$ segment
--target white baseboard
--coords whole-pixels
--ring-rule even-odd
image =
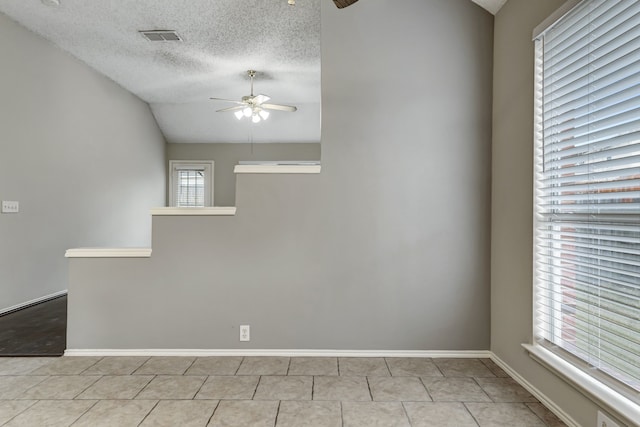
[[[576,421],[561,408],[557,405],[543,393],[503,361],[496,355],[492,353],[490,358],[510,376],[536,398],[546,407],[550,410],[568,426],[571,427],[582,427]]]
[[[6,314],[26,308],[30,306],[34,305],[53,299],[63,296],[67,294],[67,290],[63,290],[49,295],[38,298],[3,309],[0,309],[0,316]]]
[[[492,354],[490,351],[448,351],[378,350],[324,350],[268,349],[67,349],[63,355],[68,356],[190,356],[195,357],[218,356],[269,356],[292,357],[405,357],[428,358],[490,358]]]

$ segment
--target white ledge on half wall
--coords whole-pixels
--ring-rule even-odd
[[[68,249],[65,253],[65,258],[149,258],[152,252],[152,248],[76,248],[74,249]]]
[[[321,172],[321,165],[316,162],[302,162],[298,163],[288,162],[258,163],[242,162],[234,167],[234,173],[239,174],[245,173],[260,174],[317,174]]]
[[[232,216],[236,214],[236,207],[191,207],[187,208],[183,207],[160,207],[151,209],[151,215],[154,216]]]

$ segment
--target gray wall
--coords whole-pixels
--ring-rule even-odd
[[[82,246],[149,246],[150,226],[149,208],[162,205],[165,198],[164,140],[146,104],[59,49],[0,14],[0,199],[20,201],[20,214],[0,214],[0,310],[66,289],[68,273],[64,252],[68,248]]]
[[[226,143],[201,144],[167,143],[167,160],[214,160],[214,206],[234,206],[236,197],[236,178],[233,171],[235,165],[240,161],[298,160],[320,160],[321,152],[321,143],[262,143],[256,144]],[[167,168],[167,180],[170,172]]]
[[[493,16],[467,0],[403,0],[402,7],[390,1],[363,1],[340,11],[330,2],[322,2],[323,167],[320,175],[238,175],[237,182],[236,217],[155,217],[153,227],[153,254],[149,260],[73,259],[70,264],[68,348],[233,348],[439,350],[480,350],[489,348],[490,315],[489,302],[491,108]],[[252,342],[238,342],[238,324],[252,325]]]
[[[533,219],[533,129],[534,45],[532,41],[532,30],[562,4],[564,0],[509,0],[496,16],[494,55],[493,155],[492,162],[493,175],[491,289],[491,348],[498,356],[562,408],[582,426],[591,426],[596,424],[596,408],[589,400],[535,362],[524,351],[520,343],[531,343],[533,327],[532,301]]]

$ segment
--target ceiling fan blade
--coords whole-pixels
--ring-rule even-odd
[[[247,107],[243,106],[245,105],[241,105],[239,106],[235,106],[222,109],[215,111],[218,112],[226,112],[242,110]]]
[[[257,105],[261,105],[262,103],[266,102],[271,99],[269,96],[261,94],[260,94],[256,96],[255,95],[254,100]]]
[[[297,111],[297,107],[293,106],[274,104],[261,104],[260,107],[266,109],[276,110],[289,112],[293,112]]]
[[[353,4],[359,0],[333,0],[336,6],[341,9],[349,6]]]
[[[210,100],[215,100],[220,101],[231,102],[233,103],[245,105],[245,102],[234,100],[219,98],[211,97]]]

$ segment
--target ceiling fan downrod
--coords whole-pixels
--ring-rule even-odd
[[[250,96],[253,97],[254,95],[254,78],[256,74],[256,71],[254,70],[248,70],[247,72],[250,78],[251,86]]]

